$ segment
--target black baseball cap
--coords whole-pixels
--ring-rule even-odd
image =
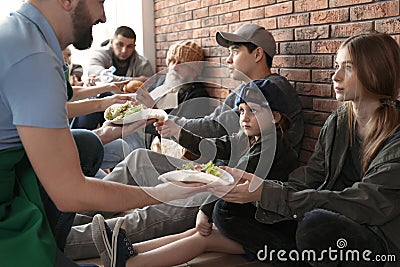
[[[271,110],[277,111],[284,114],[287,114],[287,107],[286,96],[284,92],[274,83],[270,80],[266,79],[260,79],[258,80],[254,80],[248,83],[242,88],[237,97],[235,103],[237,106],[242,103],[255,103],[264,106],[269,106]]]

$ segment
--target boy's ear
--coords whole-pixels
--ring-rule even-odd
[[[282,117],[280,113],[281,112],[273,111],[272,110],[273,117],[273,121],[275,124],[279,123]]]
[[[255,56],[256,62],[258,62],[263,59],[264,55],[264,51],[261,47],[257,47],[255,51],[253,52],[255,52]]]

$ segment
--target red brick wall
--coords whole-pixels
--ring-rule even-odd
[[[277,42],[278,55],[274,59],[274,71],[288,78],[302,99],[306,127],[301,154],[301,161],[306,162],[312,152],[322,124],[332,110],[336,107],[337,103],[333,98],[330,76],[333,71],[334,55],[342,40],[349,36],[363,31],[374,30],[389,33],[400,43],[400,0],[251,0],[154,0],[155,20],[156,64],[157,70],[164,68],[166,52],[169,46],[177,40],[194,39],[203,46],[207,60],[224,64],[227,54],[227,50],[217,45],[215,38],[216,31],[227,31],[232,32],[245,23],[255,23],[263,26],[271,31]]]

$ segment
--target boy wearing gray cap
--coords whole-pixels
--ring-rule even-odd
[[[241,80],[245,78],[252,80],[263,79],[267,79],[273,82],[284,92],[289,109],[287,114],[292,121],[292,126],[288,133],[288,138],[291,145],[299,152],[304,130],[304,126],[301,103],[295,90],[283,76],[271,72],[273,58],[276,53],[276,43],[274,38],[270,32],[263,27],[255,24],[245,24],[232,33],[226,32],[217,32],[216,36],[216,40],[218,44],[229,49],[229,55],[226,60],[231,71],[231,75],[233,79]],[[236,96],[242,86],[240,86],[227,96],[223,105],[218,106],[211,115],[198,119],[172,118],[174,121],[192,132],[205,137],[218,137],[226,134],[226,131],[233,132],[239,128],[238,124],[234,122],[234,116],[236,116],[235,102]]]
[[[270,32],[263,27],[255,24],[246,24],[238,28],[234,33],[222,32],[217,32],[216,37],[218,44],[229,49],[229,55],[226,62],[232,70],[232,77],[239,80],[241,75],[246,75],[251,79],[267,79],[272,81],[284,92],[288,106],[288,115],[292,122],[292,126],[288,133],[288,138],[291,145],[299,152],[304,129],[301,103],[295,90],[286,79],[278,74],[271,72],[273,58],[276,53],[276,43],[274,38]]]

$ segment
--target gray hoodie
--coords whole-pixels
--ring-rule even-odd
[[[113,75],[113,81],[115,82],[117,81],[132,80],[132,77],[136,77],[141,76],[151,77],[154,73],[151,65],[148,59],[140,55],[135,51],[131,58],[130,63],[125,76],[119,76]],[[94,51],[88,63],[88,75],[93,75],[98,76],[102,70],[108,69],[114,64],[112,59],[113,55],[113,51],[111,47],[107,46],[108,47],[102,47]]]

